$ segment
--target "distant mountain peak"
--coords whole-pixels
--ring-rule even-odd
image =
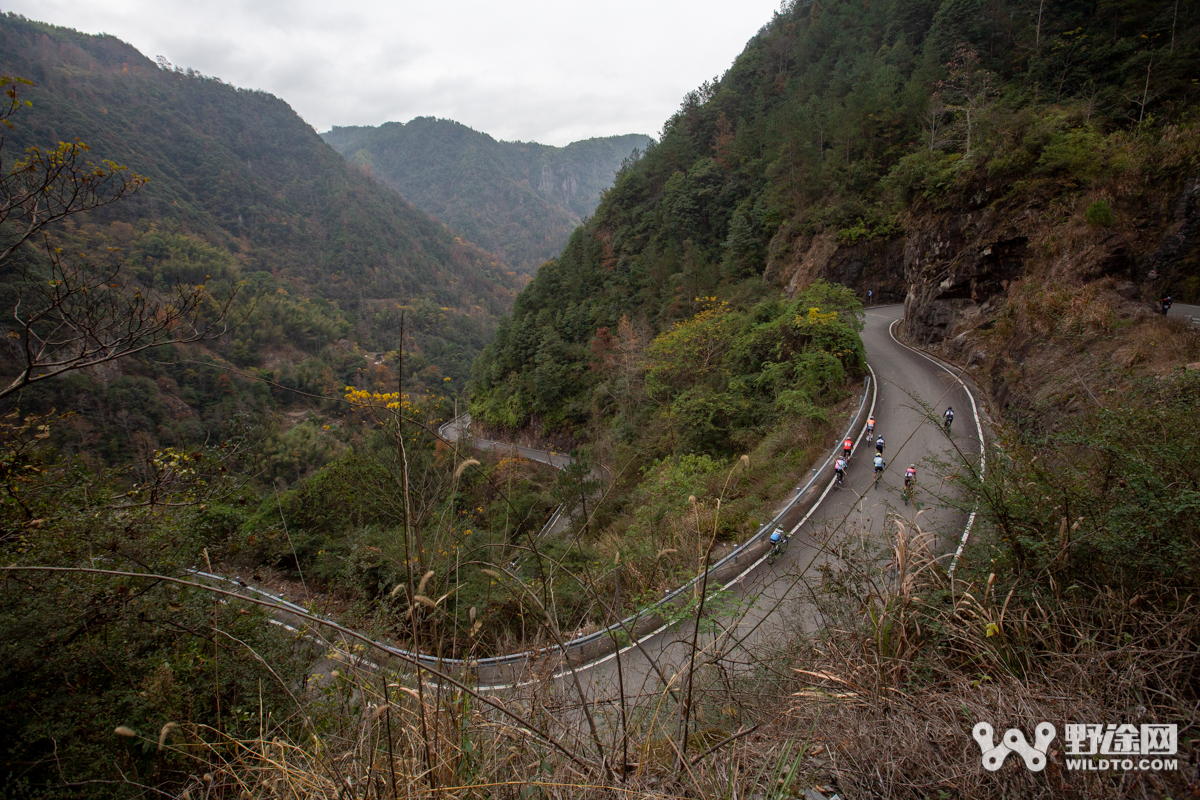
[[[653,139],[641,134],[589,138],[560,147],[531,142],[505,142],[453,120],[419,116],[406,123],[388,122],[378,126],[337,126],[320,135],[352,164],[366,169],[379,180],[468,239],[500,255],[511,267],[529,273],[562,250],[571,231],[597,208],[602,192],[612,185],[616,171],[635,149],[644,149]]]

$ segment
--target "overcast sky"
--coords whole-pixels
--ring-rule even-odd
[[[621,0],[584,4],[561,0],[425,2],[364,0],[353,4],[296,0],[7,0],[2,9],[90,33],[108,33],[128,42],[152,59],[159,56],[242,87],[261,89],[281,97],[320,132],[336,125],[373,125],[427,115],[453,119],[498,138],[561,145],[587,137],[632,133],[657,136],[686,93],[723,72],[779,6],[779,0]]]

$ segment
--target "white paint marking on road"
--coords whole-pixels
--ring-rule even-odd
[[[575,668],[576,673],[592,669],[644,643],[648,640],[666,631],[674,623],[667,623],[637,640],[632,644]],[[764,562],[769,556],[769,551],[722,587],[706,597],[706,601],[713,598],[737,584]],[[791,529],[787,536],[792,536],[815,512],[832,489],[836,481],[835,475],[821,495],[814,503],[799,523]],[[872,402],[867,417],[873,416],[877,398],[878,383],[873,370],[868,363],[872,379]],[[524,687],[537,681],[501,686],[475,687],[479,690],[492,690]],[[570,669],[551,675],[551,679],[559,679],[572,673]],[[856,451],[863,438],[861,434],[852,448],[851,455]],[[866,424],[864,420],[863,435],[866,430]]]
[[[667,623],[642,636],[633,643],[573,669],[569,668],[550,675],[551,679],[558,680],[572,674],[593,669],[623,654],[668,630],[675,623]],[[835,475],[819,497],[813,504],[805,515],[788,533],[789,538],[797,532],[812,516],[823,502],[833,488],[836,482]],[[769,555],[769,551],[732,579],[729,583],[706,597],[710,599],[739,583],[766,560]],[[517,688],[522,688],[540,682],[538,679],[507,684],[491,684],[484,686],[476,686],[475,691],[501,691]],[[295,605],[288,601],[274,596],[250,586],[218,576],[193,570],[193,574],[227,582],[237,583],[245,588],[268,597],[277,602],[288,605]],[[878,396],[878,381],[872,367],[868,364],[872,380],[872,403],[867,415],[868,419],[873,416]],[[851,458],[857,450],[866,432],[866,423],[864,419],[862,430],[851,449]],[[280,621],[270,619],[271,623],[299,633],[295,628]],[[394,649],[381,643],[374,644],[387,652]],[[373,667],[377,665],[347,653],[352,658],[358,658]],[[834,456],[831,455],[820,469],[828,465]],[[499,445],[504,444],[487,440],[476,440],[485,441],[489,444]],[[440,434],[451,423],[447,423],[438,430]],[[437,683],[430,681],[429,686],[436,687]],[[552,461],[545,462],[555,466]],[[551,458],[557,454],[550,453]],[[861,414],[862,405],[859,410]]]
[[[675,623],[666,623],[626,646],[599,658],[576,667],[573,671],[576,673],[587,671],[606,663],[668,630]],[[706,600],[711,599],[740,582],[767,559],[770,550],[720,589],[707,596]],[[821,504],[834,486],[836,479],[835,475],[821,495],[814,503],[801,521],[790,530],[788,537],[792,536],[812,515]],[[475,687],[477,691],[498,691],[529,686],[539,681],[531,680],[509,684],[497,684]],[[873,417],[878,394],[878,382],[872,367],[868,364],[872,382],[872,401],[867,417]],[[550,679],[557,680],[570,675],[573,670],[568,669],[550,675]],[[866,431],[866,423],[864,419],[862,432],[852,448],[851,455],[856,451]],[[830,462],[828,458],[822,468]]]
[[[969,388],[959,375],[938,360],[919,350],[903,343],[894,335],[894,326],[902,320],[896,319],[888,327],[889,336],[899,345],[926,359],[955,378],[960,384],[966,393],[971,403],[973,415],[976,425],[980,449],[980,476],[986,475],[986,446],[975,398]],[[978,511],[973,510],[970,514],[962,536],[948,571],[952,576],[967,542]]]

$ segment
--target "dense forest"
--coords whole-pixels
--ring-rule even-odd
[[[818,731],[846,795],[924,797],[1080,795],[1121,797],[1136,783],[1151,797],[1195,791],[1195,773],[1075,781],[1062,773],[1036,785],[1015,773],[985,782],[938,749],[935,728],[953,742],[965,718],[1047,719],[1136,708],[1193,730],[1197,680],[1195,595],[1200,533],[1193,516],[1200,466],[1195,454],[1168,441],[1147,451],[1136,438],[1194,420],[1200,342],[1192,325],[1153,314],[1160,296],[1200,300],[1200,7],[1182,2],[797,1],[786,3],[723,75],[688,94],[657,142],[623,168],[591,218],[525,288],[473,369],[469,408],[491,430],[572,442],[602,463],[628,465],[591,519],[609,553],[619,549],[634,576],[646,570],[654,544],[665,548],[701,498],[719,496],[734,528],[745,523],[738,505],[755,492],[737,480],[735,458],[787,475],[781,456],[810,442],[796,418],[817,421],[832,408],[807,378],[841,347],[748,348],[758,329],[791,335],[826,314],[849,320],[857,307],[842,296],[840,315],[813,291],[841,282],[860,300],[906,304],[901,334],[968,369],[989,401],[989,464],[960,454],[933,468],[964,487],[957,505],[978,524],[957,573],[947,575],[945,549],[928,548],[931,522],[888,514],[901,533],[882,542],[850,528],[820,544],[832,559],[809,586],[824,628],[780,644],[779,658],[813,680],[773,684],[766,665],[747,691],[795,691],[791,715]],[[704,485],[705,473],[729,479]]]
[[[652,139],[640,134],[594,138],[559,147],[523,142],[501,142],[453,121],[419,117],[405,124],[392,122],[376,127],[336,127],[321,136],[353,164],[362,167],[427,212],[522,272],[530,272],[560,252],[572,229],[595,210],[602,191],[612,185],[614,174],[632,153],[645,149]]]
[[[25,147],[53,148],[60,140],[85,142],[93,160],[110,159],[147,178],[143,188],[120,202],[70,219],[53,231],[56,247],[98,255],[114,247],[125,277],[160,293],[181,282],[205,282],[214,295],[237,289],[229,319],[238,321],[231,332],[189,352],[133,358],[109,376],[79,373],[61,384],[30,388],[20,400],[23,411],[73,410],[81,431],[73,445],[118,464],[133,452],[135,434],[152,443],[186,446],[220,434],[221,426],[241,412],[268,420],[280,411],[303,412],[312,402],[291,389],[314,395],[340,394],[343,386],[361,381],[361,373],[395,368],[403,313],[409,378],[418,387],[462,388],[473,360],[510,304],[519,280],[495,258],[422,213],[379,182],[352,168],[279,98],[151,60],[112,36],[91,36],[9,15],[0,18],[0,60],[4,73],[31,81],[20,97],[29,104],[4,134],[5,163],[12,167]],[[271,450],[294,453],[276,474],[291,479],[318,467],[339,442],[322,440],[321,427],[288,433],[286,418]],[[201,363],[214,361],[276,384],[274,390]],[[11,307],[15,290],[10,271],[0,291]]]
[[[352,386],[383,395],[396,394],[403,368],[406,412],[432,427],[453,412],[453,396],[520,282],[496,257],[461,238],[343,159],[281,100],[145,57],[111,36],[87,35],[10,15],[0,16],[0,64],[4,90],[0,222],[0,302],[7,307],[0,421],[0,541],[6,566],[150,571],[184,580],[193,567],[308,576],[314,588],[377,593],[371,560],[397,525],[390,443],[346,395]],[[286,700],[304,678],[310,648],[244,607],[212,609],[202,592],[110,576],[7,572],[0,593],[0,704],[16,722],[0,739],[0,793],[4,796],[123,796],[101,776],[126,755],[113,729],[140,730],[164,713],[177,725],[212,724],[229,733],[252,730],[251,707],[287,719]],[[186,763],[139,751],[117,768],[137,782],[172,782]],[[548,502],[536,469],[510,464],[509,481],[530,475],[527,489],[506,495],[503,518],[514,504],[534,522]],[[466,525],[487,525],[497,511],[488,480],[494,461],[453,497],[475,509]],[[411,462],[432,480],[446,472],[427,440]],[[184,344],[138,349],[151,342],[186,339],[189,322],[211,332]],[[211,622],[228,636],[214,647],[199,630]],[[213,693],[207,681],[214,668],[224,676]],[[54,762],[81,781],[54,777]],[[54,364],[78,364],[54,376]]]

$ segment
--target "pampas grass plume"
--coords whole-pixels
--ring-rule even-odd
[[[173,722],[168,722],[161,728],[158,740],[158,750],[161,751],[164,747],[170,732],[173,728],[177,727],[177,723]]]
[[[456,479],[459,478],[464,471],[471,466],[477,466],[481,463],[477,460],[472,458],[464,461],[455,469],[454,475]]]

